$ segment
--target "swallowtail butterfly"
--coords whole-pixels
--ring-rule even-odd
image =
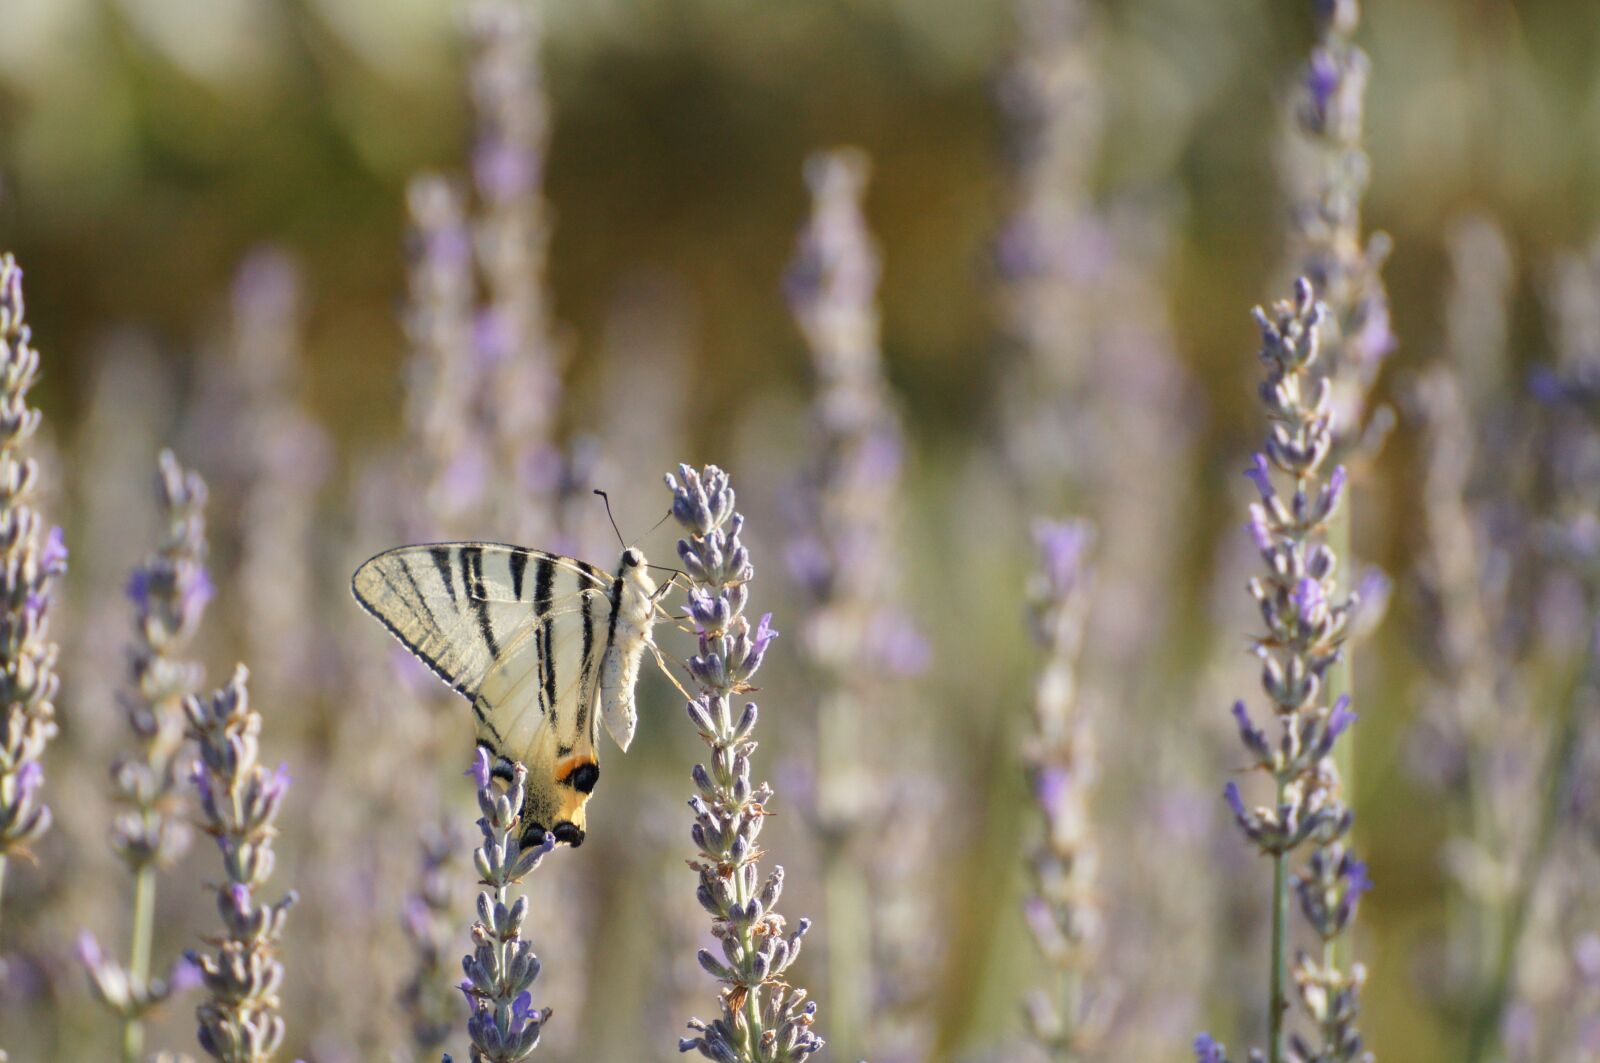
[[[583,561],[520,547],[473,541],[400,547],[379,554],[358,567],[351,585],[357,601],[446,683],[473,704],[478,744],[490,752],[497,774],[510,778],[514,759],[529,769],[522,815],[524,840],[538,839],[547,831],[575,847],[586,837],[586,804],[599,779],[598,728],[601,721],[621,750],[629,748],[636,722],[634,691],[643,652],[651,643],[658,591],[639,549],[625,548],[614,577]]]

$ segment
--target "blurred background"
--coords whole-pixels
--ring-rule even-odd
[[[269,753],[294,773],[274,883],[301,890],[285,951],[289,1059],[413,1058],[399,991],[416,963],[401,921],[418,876],[418,835],[441,811],[461,829],[442,977],[453,981],[469,915],[469,714],[403,667],[345,590],[356,562],[403,539],[447,534],[564,548],[610,568],[618,548],[588,487],[608,489],[622,533],[667,559],[663,475],[677,460],[723,464],[739,489],[757,571],[752,607],[786,633],[766,665],[759,772],[777,788],[765,859],[787,867],[786,915],[819,921],[794,978],[819,998],[822,1036],[841,1010],[858,1021],[822,1059],[1023,1059],[1022,996],[1041,977],[1020,909],[1035,818],[1018,758],[1039,658],[1027,632],[1028,526],[1040,507],[1014,477],[1018,346],[994,249],[1017,204],[1018,124],[1005,87],[1022,35],[1003,0],[547,1],[526,53],[550,120],[526,181],[550,229],[530,271],[547,409],[528,415],[565,460],[530,478],[563,515],[518,513],[516,479],[473,479],[473,502],[440,508],[452,471],[417,411],[437,386],[418,327],[416,175],[437,172],[485,200],[483,80],[474,109],[472,19],[446,0],[6,0],[0,7],[0,244],[25,267],[28,315],[43,362],[45,506],[73,551],[59,619],[62,735],[45,767],[58,824],[6,881],[0,1039],[16,1061],[109,1057],[118,1026],[92,999],[71,943],[86,926],[115,954],[126,949],[127,878],[105,843],[130,618],[126,573],[156,545],[155,454],[166,445],[209,481],[214,599],[193,651],[216,685],[239,658],[251,665]],[[1240,1044],[1260,1040],[1268,867],[1239,840],[1218,794],[1242,761],[1226,708],[1256,693],[1242,468],[1262,433],[1251,306],[1287,292],[1291,208],[1283,172],[1296,86],[1313,38],[1312,4],[1272,0],[1127,0],[1089,6],[1099,118],[1081,189],[1137,275],[1096,311],[1163,348],[1143,369],[1102,356],[1080,400],[1099,438],[1064,505],[1122,543],[1091,612],[1084,685],[1097,732],[1103,972],[1121,988],[1101,1058],[1181,1060],[1201,1027]],[[1429,769],[1430,669],[1424,435],[1411,397],[1425,366],[1451,361],[1452,295],[1484,269],[1504,310],[1499,376],[1474,399],[1522,425],[1535,370],[1559,363],[1562,261],[1587,247],[1600,205],[1600,26],[1588,0],[1411,0],[1366,11],[1359,39],[1369,54],[1367,223],[1395,242],[1385,272],[1397,345],[1374,394],[1399,412],[1399,427],[1356,485],[1354,550],[1395,581],[1391,609],[1356,658],[1356,838],[1376,884],[1358,919],[1367,1044],[1384,1059],[1461,1060],[1469,1010],[1452,966],[1463,885],[1459,793]],[[863,213],[881,254],[881,396],[903,438],[886,547],[906,667],[857,694],[859,793],[843,814],[818,796],[817,731],[833,674],[805,579],[803,528],[825,415],[809,412],[820,380],[783,282],[811,207],[804,160],[841,144],[871,159]],[[635,752],[608,752],[586,844],[539,871],[531,935],[546,965],[538,986],[558,1014],[538,1055],[555,1059],[673,1058],[684,1018],[715,1012],[714,984],[692,961],[704,924],[688,869],[688,768],[702,752],[669,684],[646,675]],[[1512,567],[1530,581],[1514,662],[1530,721],[1521,772],[1536,774],[1581,637],[1583,598],[1542,560]],[[852,843],[872,854],[885,825],[919,839],[849,925],[881,929],[869,987],[831,972],[825,824],[840,815],[869,824]],[[201,892],[216,855],[201,844],[162,880],[155,962],[168,963],[216,920]],[[1518,984],[1501,1059],[1600,1059],[1600,1044],[1540,1026],[1559,973]],[[176,1000],[151,1025],[149,1047],[192,1051],[191,1001]],[[1537,442],[1509,448],[1515,480],[1536,479]],[[1560,944],[1524,948],[1530,969],[1563,971]],[[1555,929],[1584,889],[1534,905]],[[689,638],[663,628],[663,649],[687,656]]]

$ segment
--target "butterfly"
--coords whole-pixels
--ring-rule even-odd
[[[629,747],[636,727],[635,687],[644,650],[655,650],[651,635],[661,590],[648,574],[644,554],[631,546],[623,551],[614,577],[581,560],[521,547],[479,541],[398,547],[363,562],[351,578],[355,599],[438,676],[473,705],[478,743],[490,753],[496,776],[510,779],[516,760],[528,769],[522,816],[524,843],[533,844],[547,832],[576,848],[585,839],[587,802],[599,780],[598,731],[601,722],[622,751]]]

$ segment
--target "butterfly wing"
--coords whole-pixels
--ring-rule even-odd
[[[599,667],[610,625],[614,581],[588,563],[524,548],[485,543],[449,543],[397,548],[374,557],[357,570],[352,584],[356,599],[441,678],[473,703],[479,740],[507,771],[513,759],[529,768],[523,814],[526,833],[541,836],[546,829],[575,846],[584,839],[584,806],[598,779],[593,713]]]
[[[561,840],[579,845],[586,829],[586,803],[599,778],[595,711],[600,670],[612,607],[607,594],[595,588],[580,588],[569,598],[574,604],[543,615],[497,659],[483,681],[474,705],[480,743],[503,761],[519,760],[529,768],[523,809],[524,831],[539,836],[548,828]]]
[[[485,677],[505,648],[525,635],[525,629],[538,618],[576,607],[577,591],[610,586],[605,574],[583,562],[525,548],[490,543],[464,542],[401,547],[376,555],[358,568],[351,582],[356,600],[449,686],[473,701]]]

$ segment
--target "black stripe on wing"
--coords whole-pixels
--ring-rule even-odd
[[[471,700],[473,696],[458,680],[443,669],[436,659],[429,655],[414,643],[360,594],[352,578],[352,593],[362,608],[372,616],[415,657],[454,691]],[[380,571],[384,583],[398,598],[402,593],[385,572]],[[402,563],[402,567],[414,589],[416,584],[407,567]],[[418,592],[418,599],[426,610],[426,601]]]

